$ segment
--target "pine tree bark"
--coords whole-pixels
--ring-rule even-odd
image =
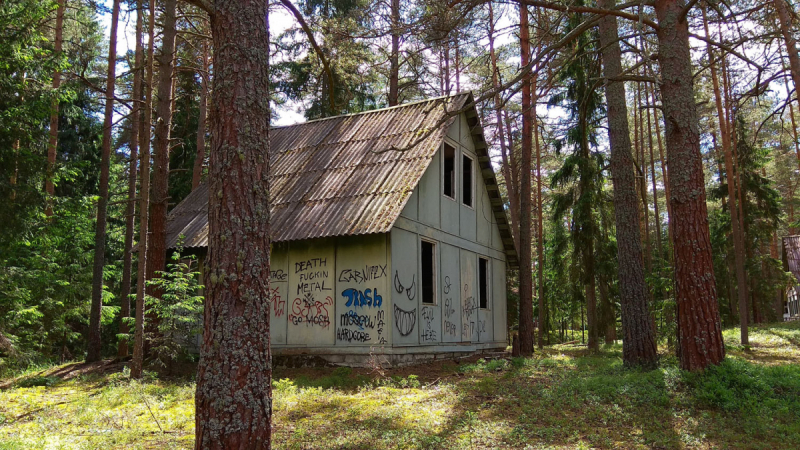
[[[209,171],[209,260],[205,322],[196,396],[196,448],[241,449],[270,448],[272,404],[269,323],[270,240],[269,233],[269,85],[268,62],[269,52],[267,2],[250,0],[213,0],[211,16],[215,71],[211,118],[212,146]]]
[[[391,0],[391,43],[390,66],[388,105],[393,106],[398,105],[399,77],[399,54],[400,28],[400,0]]]
[[[47,200],[45,212],[46,216],[50,218],[53,214],[53,197],[55,193],[53,180],[56,162],[59,124],[59,102],[57,98],[52,100],[49,128],[49,136],[47,160],[47,169],[45,185],[45,190],[47,194]],[[55,56],[60,56],[62,51],[63,37],[63,23],[66,0],[57,0],[56,23],[54,34],[54,46],[53,51]],[[52,88],[54,92],[60,88],[61,80],[61,73],[58,69],[54,71],[52,82]]]
[[[169,201],[169,166],[170,138],[172,114],[172,99],[175,62],[176,16],[177,0],[163,0],[163,25],[161,50],[156,59],[158,66],[158,83],[156,108],[157,118],[154,131],[153,152],[153,162],[154,166],[150,207],[150,230],[147,260],[147,280],[152,280],[159,277],[158,273],[164,271],[166,267],[166,225]],[[146,286],[147,295],[160,299],[161,291],[153,286]],[[150,318],[151,326],[156,324],[155,318]]]
[[[699,133],[699,124],[694,97],[690,51],[688,22],[682,12],[684,3],[677,0],[656,0],[655,7],[659,27],[657,33],[659,45],[658,58],[661,69],[661,88],[666,132],[666,142],[670,171],[671,204],[675,223],[674,228],[675,277],[679,332],[679,356],[681,368],[696,371],[721,362],[725,356],[715,284]]]
[[[202,177],[202,170],[205,159],[206,135],[207,107],[209,70],[208,53],[208,46],[207,42],[203,42],[202,47],[202,73],[200,74],[201,82],[199,105],[199,109],[198,126],[196,140],[197,151],[193,168],[192,187],[193,191],[199,185]]]
[[[110,158],[112,142],[113,111],[116,75],[116,45],[119,10],[119,0],[114,0],[112,9],[106,90],[106,98],[100,167],[99,194],[97,208],[93,270],[92,293],[92,301],[90,311],[89,335],[86,362],[94,362],[100,360],[102,344],[101,339],[101,320],[104,262],[106,238],[108,191],[109,185]]]
[[[128,334],[130,330],[124,319],[130,317],[130,298],[132,275],[132,252],[135,223],[135,212],[137,179],[139,140],[141,121],[141,110],[143,65],[143,52],[142,43],[143,21],[141,5],[137,4],[136,37],[133,76],[132,108],[131,117],[130,157],[128,187],[128,201],[125,220],[126,224],[124,247],[122,277],[120,300],[121,304],[120,316],[121,318],[119,330],[120,334]],[[118,345],[118,357],[123,358],[129,355],[129,340],[121,340]]]
[[[538,319],[539,324],[538,335],[538,346],[541,350],[544,345],[545,336],[548,331],[548,325],[546,304],[544,290],[544,254],[543,241],[544,237],[543,220],[542,193],[541,154],[541,148],[539,138],[539,134],[538,119],[536,113],[536,100],[538,96],[536,89],[537,81],[533,81],[533,88],[534,97],[533,108],[533,121],[534,143],[536,154],[536,178],[537,190],[536,194],[537,210],[537,264],[538,308],[539,312]]]
[[[749,346],[748,327],[748,314],[747,301],[748,291],[745,267],[745,255],[743,231],[736,199],[737,197],[733,180],[736,179],[733,164],[731,136],[732,130],[728,128],[728,123],[724,109],[716,68],[715,56],[710,44],[706,43],[710,71],[719,121],[719,125],[724,157],[728,196],[728,208],[730,213],[734,247],[734,260],[736,277],[740,326],[741,331],[740,336],[742,345]],[[705,8],[702,9],[703,20],[706,37],[709,37],[708,23]]]
[[[634,165],[632,154],[624,83],[620,81],[610,81],[622,74],[621,51],[618,41],[618,30],[616,17],[606,16],[599,21],[604,77],[607,81],[606,88],[611,156],[611,170],[613,185],[618,261],[623,339],[623,361],[626,366],[640,366],[653,367],[657,362],[657,352],[655,338],[650,327],[647,294],[644,272]],[[615,7],[615,0],[599,0],[598,6],[608,9]]]
[[[148,15],[148,47],[146,79],[143,87],[144,101],[143,107],[144,117],[140,126],[139,137],[139,146],[141,154],[140,175],[141,182],[139,199],[140,207],[140,236],[138,246],[138,254],[137,291],[135,309],[134,343],[133,356],[131,364],[131,378],[140,379],[143,374],[144,350],[144,341],[146,273],[148,264],[147,258],[149,242],[149,210],[150,188],[150,146],[152,115],[152,101],[154,69],[155,2],[150,1]],[[143,13],[142,0],[138,0],[138,11]]]
[[[520,216],[519,220],[520,274],[520,289],[519,321],[520,351],[523,356],[530,355],[534,349],[533,302],[532,258],[531,213],[531,167],[533,110],[531,88],[531,77],[529,73],[522,81],[522,124],[520,178]],[[520,4],[520,32],[521,64],[524,68],[530,61],[529,19],[527,6]]]
[[[780,29],[785,41],[788,56],[790,64],[790,71],[795,88],[795,95],[800,105],[800,56],[797,49],[797,44],[792,27],[790,10],[785,0],[772,0],[773,4],[778,16]]]

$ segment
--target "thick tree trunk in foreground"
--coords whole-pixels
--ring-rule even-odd
[[[200,97],[199,104],[198,126],[196,140],[197,151],[193,168],[192,191],[199,185],[202,177],[202,170],[205,159],[206,134],[207,106],[209,70],[208,55],[208,46],[207,42],[203,42],[202,64]]]
[[[45,185],[45,190],[48,195],[45,214],[49,217],[53,215],[53,210],[52,205],[54,193],[54,185],[53,180],[57,155],[57,148],[59,124],[59,103],[58,99],[53,99],[51,107],[51,111],[49,127],[49,136],[47,160],[47,169]],[[62,50],[63,36],[63,22],[66,0],[58,0],[58,5],[56,15],[56,24],[54,34],[54,55],[60,56]],[[57,91],[61,83],[61,74],[60,70],[55,70],[53,75],[52,84],[53,91]]]
[[[142,377],[143,371],[144,349],[144,335],[145,283],[146,279],[149,218],[150,178],[150,145],[152,114],[152,90],[154,71],[154,52],[155,2],[150,1],[149,5],[148,24],[149,42],[147,64],[146,82],[143,91],[145,100],[143,105],[144,115],[139,134],[139,144],[141,155],[140,176],[141,183],[140,192],[140,236],[138,248],[137,292],[135,310],[135,324],[133,358],[131,364],[131,377],[138,379]],[[138,0],[139,11],[143,13],[142,0]]]
[[[533,285],[531,264],[532,260],[531,247],[532,242],[531,229],[531,183],[532,119],[533,112],[530,75],[522,79],[522,137],[520,173],[520,199],[519,238],[520,274],[519,292],[520,296],[519,315],[520,352],[523,356],[532,354],[534,347],[533,306]],[[520,30],[521,66],[527,66],[530,60],[530,44],[527,6],[520,4]]]
[[[269,330],[269,307],[270,251],[268,194],[269,146],[269,99],[267,2],[254,0],[214,0],[211,16],[215,72],[211,118],[212,142],[209,177],[209,260],[204,332],[196,395],[196,448],[241,449],[270,448],[272,404],[271,387],[271,360]]]
[[[623,361],[626,366],[654,366],[657,362],[657,348],[650,323],[647,299],[647,287],[645,281],[633,158],[631,152],[631,145],[624,83],[620,81],[607,81],[606,94],[608,109],[609,135],[615,212],[623,341]],[[612,79],[622,73],[621,50],[618,41],[617,19],[611,15],[600,19],[600,42],[603,49],[603,74],[606,79]],[[600,0],[598,6],[609,9],[615,7],[615,0]]]
[[[723,149],[726,176],[728,181],[727,185],[728,197],[728,208],[730,213],[734,247],[734,260],[737,285],[739,315],[741,332],[740,336],[742,345],[749,346],[748,327],[748,311],[747,304],[748,290],[745,266],[745,258],[744,237],[737,202],[737,197],[733,180],[737,179],[734,170],[732,152],[731,134],[735,131],[728,128],[728,122],[725,115],[723,105],[713,52],[710,44],[706,43],[710,70],[718,117],[718,120]],[[702,12],[706,37],[710,37],[705,7]]]
[[[128,334],[130,330],[124,319],[130,317],[130,301],[129,297],[131,289],[132,269],[132,251],[135,223],[135,205],[137,174],[137,165],[141,119],[142,77],[143,52],[142,43],[143,21],[141,5],[137,5],[136,38],[134,64],[133,96],[131,116],[130,158],[128,188],[128,203],[126,209],[126,226],[124,246],[122,282],[120,298],[121,304],[120,317],[124,320],[120,321],[120,334]],[[127,357],[129,353],[129,340],[121,340],[118,345],[118,357]]]
[[[112,10],[106,90],[106,98],[100,171],[99,193],[95,234],[95,241],[92,288],[92,300],[90,314],[89,336],[86,362],[98,361],[101,357],[101,319],[104,260],[105,252],[110,161],[112,141],[113,113],[115,86],[116,44],[119,10],[119,0],[114,0]]]
[[[389,83],[388,106],[394,106],[398,104],[399,76],[399,60],[400,22],[400,0],[391,0],[391,43],[390,66]]]
[[[147,259],[147,281],[159,277],[156,272],[163,272],[166,267],[166,225],[168,209],[168,201],[170,136],[172,115],[172,99],[175,62],[176,16],[177,0],[164,0],[162,44],[160,53],[157,58],[158,65],[157,116],[154,132],[153,150],[154,154],[153,159],[154,169],[152,187],[152,196],[150,204],[150,230]],[[159,289],[148,286],[146,290],[147,294],[160,299],[161,293]]]
[[[719,364],[725,357],[717,299],[712,257],[697,114],[693,92],[688,23],[681,13],[684,4],[676,0],[656,0],[655,7],[659,28],[657,34],[659,45],[658,57],[662,74],[661,87],[666,133],[666,142],[670,171],[669,179],[674,226],[675,278],[679,333],[679,356],[682,368],[686,370],[702,370],[712,364]]]

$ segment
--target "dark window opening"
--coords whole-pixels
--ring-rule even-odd
[[[443,176],[443,194],[448,197],[455,199],[455,148],[445,143],[443,152],[444,156],[443,169],[444,167]]]
[[[421,255],[422,259],[421,263],[422,281],[422,303],[429,304],[435,304],[435,299],[434,295],[435,259],[434,244],[426,241],[421,241]]]
[[[483,258],[479,258],[479,305],[482,310],[488,308],[488,265],[489,261]]]
[[[466,155],[462,155],[462,204],[472,207],[473,205],[473,160]]]

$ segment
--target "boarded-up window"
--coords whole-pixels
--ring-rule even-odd
[[[488,259],[479,258],[479,305],[482,310],[488,308],[488,269],[489,263]]]
[[[435,244],[425,241],[421,241],[421,262],[422,284],[422,303],[429,304],[434,304],[435,302],[435,249]]]
[[[443,151],[443,194],[448,197],[455,199],[455,148],[445,143]]]
[[[462,155],[462,203],[467,206],[473,207],[473,160],[469,157],[465,155]]]

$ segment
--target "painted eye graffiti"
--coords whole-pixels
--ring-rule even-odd
[[[415,279],[415,275],[412,275],[412,280],[411,285],[407,288],[402,284],[400,280],[398,271],[396,271],[394,278],[394,287],[397,293],[401,293],[406,292],[406,295],[409,300],[414,300],[416,293]]]

